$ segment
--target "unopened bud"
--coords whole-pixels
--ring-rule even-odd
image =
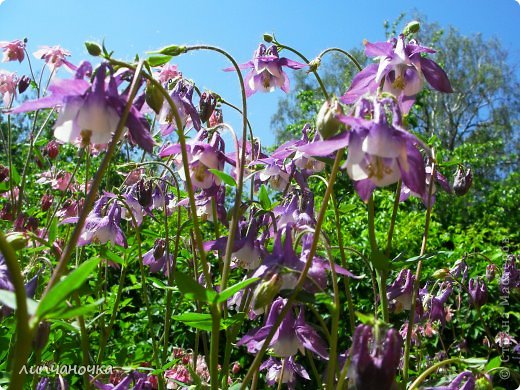
[[[213,93],[203,92],[200,99],[199,104],[199,114],[201,122],[205,122],[209,120],[216,106],[217,102],[216,96]]]
[[[102,53],[102,49],[100,45],[94,42],[85,42],[85,45],[87,50],[90,55],[94,56],[98,56]]]
[[[153,253],[153,255],[155,259],[156,260],[160,259],[164,254],[166,247],[166,243],[164,239],[157,239],[155,242]]]
[[[6,167],[0,164],[0,183],[7,179],[9,176],[9,169]]]
[[[29,86],[31,82],[31,79],[27,76],[25,75],[21,77],[18,82],[18,92],[21,94],[26,91]]]
[[[148,104],[158,115],[162,107],[164,100],[164,99],[159,89],[156,87],[151,83],[147,83],[147,85],[145,93],[145,99],[147,104]]]
[[[42,211],[46,211],[49,210],[52,205],[54,199],[52,195],[47,193],[48,194],[44,194],[41,200],[41,205]]]
[[[327,100],[322,106],[318,114],[316,122],[317,124],[317,130],[323,139],[327,139],[335,135],[341,131],[345,128],[344,124],[338,119],[338,116],[343,115],[343,110],[341,106],[336,98],[332,98],[331,100]]]
[[[40,350],[45,347],[48,341],[50,332],[50,323],[46,321],[44,321],[39,324],[35,337],[33,341],[33,348],[36,350]]]
[[[454,191],[456,195],[461,196],[465,195],[469,190],[471,186],[472,182],[472,175],[470,167],[466,170],[463,166],[459,166],[455,175],[453,187]]]
[[[492,390],[493,388],[493,386],[490,380],[486,377],[482,377],[478,379],[477,380],[475,384],[475,390]]]
[[[25,229],[31,231],[35,232],[37,230],[39,223],[38,219],[33,216],[30,216],[27,220],[27,221],[25,225]]]
[[[420,23],[417,21],[411,21],[404,28],[402,33],[405,35],[410,35],[419,32],[420,28]]]
[[[149,207],[152,203],[152,185],[151,181],[146,181],[142,178],[137,184],[136,193],[137,191],[137,199],[139,203],[142,207]]]
[[[6,240],[11,246],[14,250],[20,250],[25,248],[28,242],[28,240],[25,236],[25,235],[19,232],[11,232],[13,233],[9,233],[5,236]]]
[[[486,267],[486,277],[488,281],[490,281],[494,280],[497,267],[495,264],[488,264]]]
[[[184,46],[171,45],[166,47],[162,49],[158,52],[160,54],[172,56],[177,56],[181,54],[186,53],[186,47]]]
[[[443,269],[436,270],[433,274],[432,276],[437,279],[444,279],[451,274],[448,268],[441,268]]]
[[[54,159],[58,156],[59,152],[59,147],[57,142],[53,140],[52,140],[48,142],[44,149],[44,154],[48,156],[50,159]]]
[[[253,309],[256,310],[267,306],[271,303],[275,296],[280,290],[282,284],[282,280],[279,274],[274,274],[269,280],[260,282],[255,289],[253,293],[253,298],[254,304]]]
[[[239,363],[237,362],[235,362],[232,367],[232,372],[235,376],[236,375],[240,372],[241,367]]]
[[[263,36],[264,41],[269,43],[273,42],[274,38],[271,34],[267,33],[264,33]]]

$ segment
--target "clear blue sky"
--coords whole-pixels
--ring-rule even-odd
[[[265,32],[274,32],[279,41],[297,48],[311,58],[327,47],[337,46],[347,49],[360,45],[363,39],[374,41],[384,40],[383,20],[394,20],[402,12],[411,12],[415,9],[426,15],[429,21],[439,22],[442,26],[453,25],[465,34],[481,32],[486,37],[496,36],[510,52],[512,63],[520,64],[519,24],[520,20],[520,4],[515,0],[438,0],[434,1],[390,0],[364,1],[358,0],[328,1],[283,0],[245,1],[175,1],[45,0],[0,0],[0,40],[10,40],[28,37],[29,52],[34,52],[41,45],[60,45],[72,52],[71,62],[77,63],[89,57],[82,43],[87,40],[105,41],[108,48],[115,51],[117,57],[129,60],[136,54],[144,56],[147,51],[171,44],[195,44],[206,43],[220,46],[231,53],[240,62],[248,61]],[[229,66],[225,59],[213,53],[191,53],[174,60],[186,77],[194,79],[201,88],[207,87],[221,94],[226,99],[239,105],[240,97],[237,79],[232,73],[222,72],[222,68]],[[264,145],[273,143],[274,137],[269,128],[270,118],[275,111],[277,100],[284,92],[278,91],[271,94],[255,94],[249,100],[250,119],[256,135],[260,136]],[[229,112],[224,112],[225,120],[239,128],[238,117]],[[0,63],[0,67],[24,73],[25,68]]]

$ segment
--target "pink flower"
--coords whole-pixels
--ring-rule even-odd
[[[22,62],[25,57],[25,42],[21,40],[17,40],[10,42],[4,41],[0,41],[0,48],[2,48],[4,52],[4,56],[3,57],[2,62],[16,61]]]
[[[43,46],[33,54],[36,58],[45,60],[52,72],[63,65],[67,66],[71,70],[75,70],[78,68],[64,58],[71,55],[69,51],[64,49],[59,46],[55,46],[51,47],[47,46]]]
[[[173,65],[165,64],[161,69],[159,73],[156,73],[156,77],[162,84],[167,83],[177,78],[181,78],[182,74],[178,69],[177,65]]]
[[[9,72],[4,70],[0,70],[0,93],[3,97],[3,102],[5,107],[9,107],[12,103],[16,95],[16,90],[18,82],[18,78],[15,73]]]

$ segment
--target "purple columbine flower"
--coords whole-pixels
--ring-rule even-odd
[[[169,257],[170,265],[171,270],[172,261],[171,254],[166,254],[166,241],[163,239],[157,239],[154,244],[154,247],[147,252],[143,256],[143,264],[150,266],[150,272],[156,273],[162,271],[166,277],[168,275],[168,266],[167,262]]]
[[[289,389],[294,389],[297,381],[297,376],[310,381],[309,375],[303,366],[295,362],[293,356],[290,357],[285,359],[285,364],[283,365],[281,360],[271,357],[262,364],[259,369],[260,371],[267,370],[266,377],[266,383],[270,386],[274,386],[281,381],[282,383],[287,385]],[[282,370],[282,365],[283,367],[283,373]]]
[[[374,330],[381,332],[380,338],[374,335],[372,327],[367,325],[359,325],[356,329],[353,338],[353,343],[351,349],[351,364],[349,370],[349,375],[354,381],[357,389],[371,390],[388,389],[392,388],[400,360],[401,354],[402,340],[398,332],[394,329],[390,329],[385,332],[381,329]]]
[[[474,305],[479,307],[486,303],[488,298],[487,291],[487,287],[483,280],[476,278],[471,278],[468,284],[468,288],[471,300]]]
[[[188,157],[188,162],[190,170],[190,177],[194,188],[207,190],[220,184],[222,180],[209,171],[209,169],[216,169],[220,171],[224,169],[225,158],[224,149],[224,142],[218,133],[215,133],[209,143],[203,142],[204,138],[208,135],[206,131],[200,131],[197,136],[186,145]],[[179,174],[182,180],[186,180],[181,154],[181,148],[180,144],[174,144],[164,147],[159,154],[160,157],[166,157],[171,155],[175,155],[175,162]]]
[[[25,42],[21,40],[15,40],[10,42],[4,41],[0,41],[0,47],[3,51],[3,57],[2,62],[17,61],[22,62],[25,57]]]
[[[466,371],[461,373],[454,378],[453,381],[446,386],[438,386],[425,388],[425,390],[475,390],[476,381],[474,376],[471,371]]]
[[[193,104],[192,99],[195,85],[181,78],[175,85],[170,94],[170,96],[177,109],[182,122],[183,128],[190,119],[193,126],[198,132],[201,128],[201,122],[197,108]],[[163,104],[158,116],[158,121],[161,126],[161,134],[165,136],[178,129],[172,109],[166,100]]]
[[[405,37],[401,34],[398,39],[394,39],[389,42],[365,43],[365,52],[367,56],[379,59],[379,64],[372,64],[368,66],[355,76],[349,90],[340,98],[344,104],[352,104],[365,94],[374,94],[379,86],[383,81],[383,91],[391,93],[398,98],[402,112],[407,113],[413,104],[416,96],[421,90],[423,85],[422,76],[437,91],[449,93],[454,92],[445,72],[438,64],[422,55],[426,53],[435,53],[435,50],[417,44],[415,39],[405,43]]]
[[[520,288],[520,271],[517,267],[516,260],[518,259],[513,255],[509,255],[506,260],[503,267],[503,271],[502,275],[500,279],[500,290],[502,294],[508,294],[513,290],[511,289]]]
[[[259,91],[264,92],[272,92],[278,87],[288,94],[290,84],[289,79],[281,67],[285,66],[294,69],[300,69],[308,65],[285,58],[280,58],[277,47],[273,45],[268,48],[263,44],[260,44],[258,48],[253,55],[253,59],[243,64],[239,65],[239,69],[251,69],[250,73],[248,73],[244,80],[244,85],[247,98]],[[223,69],[226,71],[235,71],[234,67]]]
[[[107,213],[103,217],[103,211],[108,201],[109,195],[104,195],[96,201],[92,210],[87,217],[79,239],[77,245],[82,246],[92,243],[104,244],[109,241],[113,244],[119,245],[127,248],[127,243],[126,238],[120,226],[121,218],[121,208],[114,200]],[[65,218],[61,223],[76,223],[79,217]]]
[[[395,299],[396,303],[396,312],[398,313],[404,310],[410,310],[412,302],[413,287],[414,283],[415,277],[409,269],[401,270],[393,284],[387,289],[387,296],[390,301]]]
[[[423,299],[423,305],[425,308],[424,316],[431,322],[438,320],[444,326],[446,322],[446,315],[444,307],[447,301],[453,290],[451,282],[447,282],[442,284],[440,290],[440,294],[433,296],[426,292],[425,294],[421,294]]]
[[[93,144],[106,144],[111,141],[123,111],[127,103],[125,97],[119,94],[115,79],[110,73],[107,64],[101,64],[97,69],[91,85],[84,77],[91,74],[92,68],[90,63],[84,61],[78,68],[74,79],[55,79],[48,88],[52,95],[35,100],[26,102],[11,112],[18,113],[59,106],[60,112],[54,128],[54,135],[59,141],[72,143],[79,140]],[[149,125],[136,108],[132,107],[129,113],[126,124],[132,139],[148,152],[152,151],[154,143],[149,131]]]
[[[400,202],[407,200],[411,196],[420,197],[427,208],[428,204],[429,190],[432,174],[432,167],[431,163],[426,165],[425,169],[426,175],[425,192],[421,195],[416,193],[411,190],[405,185],[401,186]],[[440,173],[437,168],[435,171],[435,179],[433,183],[431,202],[432,206],[435,201],[436,183],[440,184],[441,188],[447,192],[451,194],[452,190],[448,181],[445,176]]]
[[[308,349],[324,359],[328,359],[326,344],[313,327],[306,323],[303,316],[303,311],[302,308],[296,320],[291,309],[284,318],[269,345],[274,355],[281,357],[289,357],[295,355],[300,350],[303,354],[305,349]],[[276,320],[288,300],[279,297],[273,303],[265,325],[259,328],[251,330],[238,341],[237,346],[246,345],[249,353],[255,353],[259,351]]]

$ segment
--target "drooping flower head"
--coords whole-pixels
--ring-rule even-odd
[[[479,307],[486,303],[488,295],[487,292],[487,287],[483,280],[476,278],[471,278],[468,284],[468,288],[471,299],[471,301],[474,305]]]
[[[59,106],[60,110],[54,129],[54,135],[60,141],[74,143],[78,141],[87,144],[101,145],[109,143],[112,139],[122,113],[127,103],[125,97],[119,94],[115,80],[110,71],[107,64],[102,64],[96,69],[92,84],[84,78],[92,73],[92,67],[90,63],[84,61],[77,69],[75,79],[55,79],[48,88],[52,95],[35,100],[26,102],[11,112],[18,113]],[[133,106],[127,117],[126,127],[129,131],[132,139],[148,152],[152,151],[154,142],[150,134],[148,124],[139,112]]]
[[[170,93],[170,96],[180,116],[183,128],[191,119],[191,123],[196,130],[201,130],[201,121],[197,110],[192,101],[194,89],[194,85],[186,80],[180,78],[177,82]],[[158,121],[161,126],[161,133],[164,137],[177,129],[177,123],[176,123],[173,111],[169,104],[165,101],[163,104],[158,116]]]
[[[260,371],[267,370],[266,377],[266,383],[270,386],[274,386],[280,382],[287,385],[289,389],[294,389],[297,381],[297,376],[310,381],[309,375],[303,366],[295,362],[294,357],[292,356],[285,359],[284,365],[280,359],[271,357],[262,364],[259,369]]]
[[[47,46],[43,46],[33,54],[36,58],[44,60],[52,71],[64,65],[71,70],[74,71],[78,68],[65,58],[71,55],[71,54],[68,50],[64,49],[57,45],[52,47]]]
[[[250,73],[248,73],[244,80],[244,85],[247,98],[259,91],[262,92],[272,92],[277,87],[288,94],[290,84],[289,79],[281,67],[286,66],[295,69],[301,69],[307,65],[288,59],[284,57],[280,58],[278,53],[278,49],[275,44],[267,48],[264,44],[260,44],[258,48],[253,55],[253,59],[243,64],[239,65],[239,69],[251,69]],[[234,67],[223,69],[226,71],[235,71]]]
[[[25,57],[25,42],[21,40],[13,40],[15,41],[8,42],[4,41],[0,41],[0,48],[4,50],[2,62],[17,61],[22,62]]]
[[[396,311],[399,312],[403,310],[410,310],[412,302],[412,298],[413,288],[415,277],[409,269],[401,270],[398,276],[394,282],[387,290],[387,297],[390,301],[395,299],[396,303]]]
[[[368,325],[359,325],[356,329],[353,338],[353,343],[351,349],[351,356],[350,377],[354,380],[356,388],[369,390],[388,389],[392,388],[399,364],[401,353],[402,340],[398,332],[394,329],[390,329],[385,332],[381,329],[374,329]],[[374,331],[381,332],[380,337],[375,336]]]
[[[4,70],[0,70],[0,94],[3,98],[3,103],[4,107],[9,107],[12,103],[16,96],[16,90],[18,82],[18,78],[16,74],[12,72],[9,72]]]
[[[397,37],[388,42],[379,42],[375,43],[365,42],[365,52],[367,56],[374,57],[379,60],[379,64],[371,64],[354,77],[350,88],[341,99],[345,104],[352,104],[365,94],[374,94],[379,86],[383,83],[382,91],[391,93],[399,100],[400,106],[405,114],[409,111],[415,100],[416,95],[421,91],[423,84],[423,76],[431,87],[438,91],[448,93],[453,92],[449,79],[443,69],[435,62],[422,55],[426,53],[435,53],[435,50],[419,45],[415,40],[405,41],[404,34]]]

